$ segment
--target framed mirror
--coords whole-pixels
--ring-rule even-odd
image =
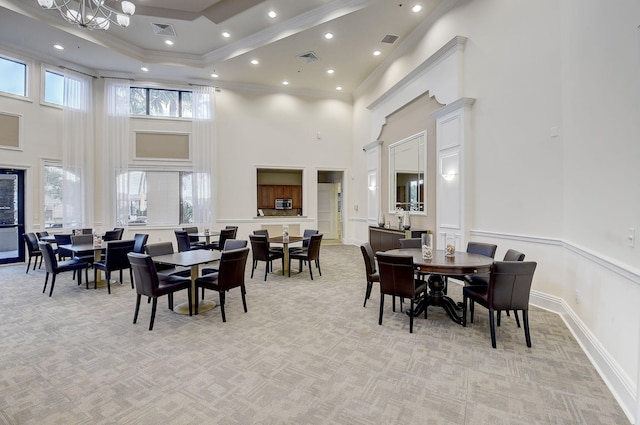
[[[427,150],[426,149],[427,133],[424,131],[392,144],[389,147],[389,177],[390,213],[394,214],[400,208],[413,214],[420,215],[426,215],[425,201],[426,197],[425,189],[426,161]]]

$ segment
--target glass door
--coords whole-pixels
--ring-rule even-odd
[[[0,168],[0,264],[23,262],[25,258],[25,247],[21,235],[25,232],[24,223],[24,170],[4,169]]]

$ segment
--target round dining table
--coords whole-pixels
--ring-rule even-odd
[[[412,255],[415,269],[422,274],[429,274],[428,281],[429,292],[420,297],[413,310],[409,310],[407,314],[418,316],[429,306],[441,306],[451,319],[462,326],[462,316],[457,312],[462,308],[445,294],[445,282],[443,276],[460,276],[476,274],[489,274],[491,269],[494,259],[487,256],[456,251],[454,256],[446,256],[444,250],[434,250],[432,259],[423,259],[421,248],[403,248],[384,251],[385,254],[400,255]]]

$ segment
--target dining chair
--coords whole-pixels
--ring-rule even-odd
[[[481,255],[489,257],[494,259],[497,248],[497,245],[485,243],[469,241],[467,245],[466,253],[468,253]],[[448,284],[448,278],[452,278],[465,281],[465,276],[452,275],[444,276],[444,282],[445,286],[443,291],[445,295],[447,294]],[[485,278],[488,279],[488,275],[484,275]],[[482,275],[476,275],[479,276],[484,276]]]
[[[92,235],[93,233],[93,229],[91,228],[82,228],[81,230],[81,234],[84,235]]]
[[[93,238],[92,234],[81,234],[79,235],[71,235],[71,244],[74,245],[93,244]],[[91,265],[94,261],[94,252],[92,251],[76,252],[72,258],[79,260],[87,262]]]
[[[67,245],[72,243],[71,238],[72,234],[54,234],[55,243],[56,243],[58,251],[58,259],[63,260],[67,258],[73,258],[74,255],[72,251],[61,247],[61,245]]]
[[[298,252],[290,252],[288,264],[289,276],[291,275],[291,261],[295,259],[299,260],[299,272],[302,272],[302,265],[303,261],[308,262],[308,266],[310,274],[311,280],[313,280],[312,265],[312,261],[314,262],[320,276],[322,276],[321,271],[319,258],[322,238],[324,234],[314,234],[310,236],[309,246],[308,246],[307,250]]]
[[[115,230],[106,231],[103,237],[103,241],[116,241],[121,239],[123,231],[123,229],[113,229]]]
[[[492,264],[488,286],[463,286],[463,312],[462,325],[466,328],[467,318],[467,306],[469,299],[471,302],[469,306],[470,322],[473,323],[475,302],[489,310],[489,319],[492,347],[496,348],[495,318],[493,313],[506,310],[522,311],[524,330],[527,347],[531,347],[528,313],[530,292],[533,277],[537,264],[536,262],[513,261],[503,261]],[[500,314],[496,325],[500,326]]]
[[[38,239],[39,242],[41,238],[49,235],[48,231],[41,231],[39,232],[35,232],[36,235]]]
[[[220,309],[223,322],[226,322],[225,308],[226,292],[233,288],[240,287],[244,311],[247,312],[245,281],[245,271],[249,248],[245,247],[237,250],[222,251],[220,261],[219,270],[215,273],[205,275],[196,279],[195,284],[196,289],[200,288],[213,290],[219,292]],[[195,314],[198,315],[198,297],[196,297],[195,306]]]
[[[147,234],[142,234],[136,233],[134,236],[134,247],[133,252],[144,254],[146,245],[149,235]]]
[[[400,238],[399,241],[400,248],[421,248],[421,238]]]
[[[182,230],[174,230],[175,237],[176,237],[178,252],[181,252],[190,251],[192,248],[189,238],[188,234],[186,231]]]
[[[205,243],[200,241],[198,236],[188,236],[189,241],[191,249],[203,248],[205,245]],[[188,233],[186,234],[193,233],[198,233],[198,227],[194,226],[190,226],[192,227],[183,227],[182,230],[186,232]]]
[[[253,233],[255,235],[261,235],[266,236],[268,240],[270,238],[269,234],[268,229],[260,229],[258,230],[254,230]],[[278,252],[283,252],[283,247],[279,246],[271,246],[270,244],[270,251]]]
[[[363,307],[367,307],[366,306],[367,301],[370,297],[374,281],[380,283],[380,277],[376,267],[375,257],[371,246],[369,242],[364,242],[360,247],[363,257],[365,265],[365,271],[367,280],[367,284],[364,302]]]
[[[184,277],[190,277],[191,273],[191,269],[187,267],[176,266],[168,264],[159,263],[155,263],[156,270],[159,278],[163,279],[174,275]],[[173,254],[175,252],[171,241],[166,242],[161,242],[153,244],[147,244],[145,248],[146,253],[152,257],[163,255]]]
[[[25,233],[22,235],[28,252],[28,258],[26,272],[24,273],[28,273],[31,264],[31,260],[35,258],[33,268],[35,271],[35,268],[38,263],[38,257],[40,260],[39,269],[42,265],[42,253],[38,245],[38,241],[35,233]]]
[[[247,240],[233,239],[227,239],[224,246],[223,251],[235,250],[247,247]],[[219,268],[203,268],[200,273],[203,275],[217,272]],[[202,291],[202,299],[204,299],[204,288]]]
[[[123,284],[123,270],[129,269],[132,290],[134,288],[133,275],[128,257],[128,253],[132,253],[136,242],[132,240],[125,240],[123,241],[110,241],[106,243],[106,251],[104,261],[94,262],[94,290],[97,286],[97,271],[101,270],[105,272],[105,279],[107,282],[108,292],[110,295],[110,284],[111,272],[115,271],[119,271],[119,282]]]
[[[259,261],[266,261],[265,268],[264,281],[266,281],[268,272],[272,270],[272,264],[273,260],[281,259],[282,263],[282,268],[284,271],[284,253],[282,250],[276,251],[270,249],[270,244],[266,235],[249,235],[251,245],[252,257],[252,264],[251,277],[253,279],[254,271],[257,267]]]
[[[70,271],[77,272],[78,285],[82,285],[82,274],[81,272],[84,268],[86,287],[88,290],[88,263],[74,259],[62,261],[58,261],[53,249],[49,243],[45,242],[40,242],[38,244],[44,260],[46,273],[44,286],[42,292],[45,293],[48,282],[49,274],[53,275],[50,288],[49,297],[53,296],[52,295],[57,275],[64,272]]]
[[[415,269],[412,255],[399,255],[387,254],[383,252],[377,252],[378,271],[380,279],[380,300],[379,325],[382,325],[382,321],[384,308],[384,296],[389,295],[402,297],[410,300],[410,311],[414,311],[415,303],[420,295],[426,291],[427,286],[425,282],[415,279]],[[409,313],[410,321],[410,333],[413,333],[413,325],[414,315]],[[425,306],[425,319],[427,314],[427,310]]]
[[[231,228],[220,229],[220,233],[218,241],[215,241],[205,247],[208,249],[222,251],[224,248],[226,240],[231,239],[235,239],[235,235],[237,234],[237,229]]]
[[[174,275],[163,279],[159,278],[153,261],[150,255],[130,252],[127,255],[133,273],[136,292],[136,306],[133,321],[134,325],[137,321],[142,295],[146,296],[153,300],[149,329],[150,332],[153,328],[157,306],[157,297],[168,295],[168,308],[173,311],[173,294],[178,291],[187,289],[188,293],[188,299],[191,300],[191,280],[188,278]],[[189,301],[189,315],[192,316],[192,307]]]
[[[289,251],[290,255],[293,253],[300,254],[306,252],[308,249],[310,241],[310,237],[313,235],[318,235],[319,231],[315,229],[305,229],[303,233],[303,237],[302,246],[297,246],[289,247]],[[315,267],[318,267],[317,263]],[[306,260],[304,263],[306,264]]]
[[[237,236],[238,226],[227,225],[226,227],[225,225],[225,229],[230,229],[234,230],[232,237],[229,239],[236,239]]]

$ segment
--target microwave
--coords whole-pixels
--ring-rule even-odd
[[[292,209],[292,200],[290,199],[276,199],[275,202],[275,209]]]

